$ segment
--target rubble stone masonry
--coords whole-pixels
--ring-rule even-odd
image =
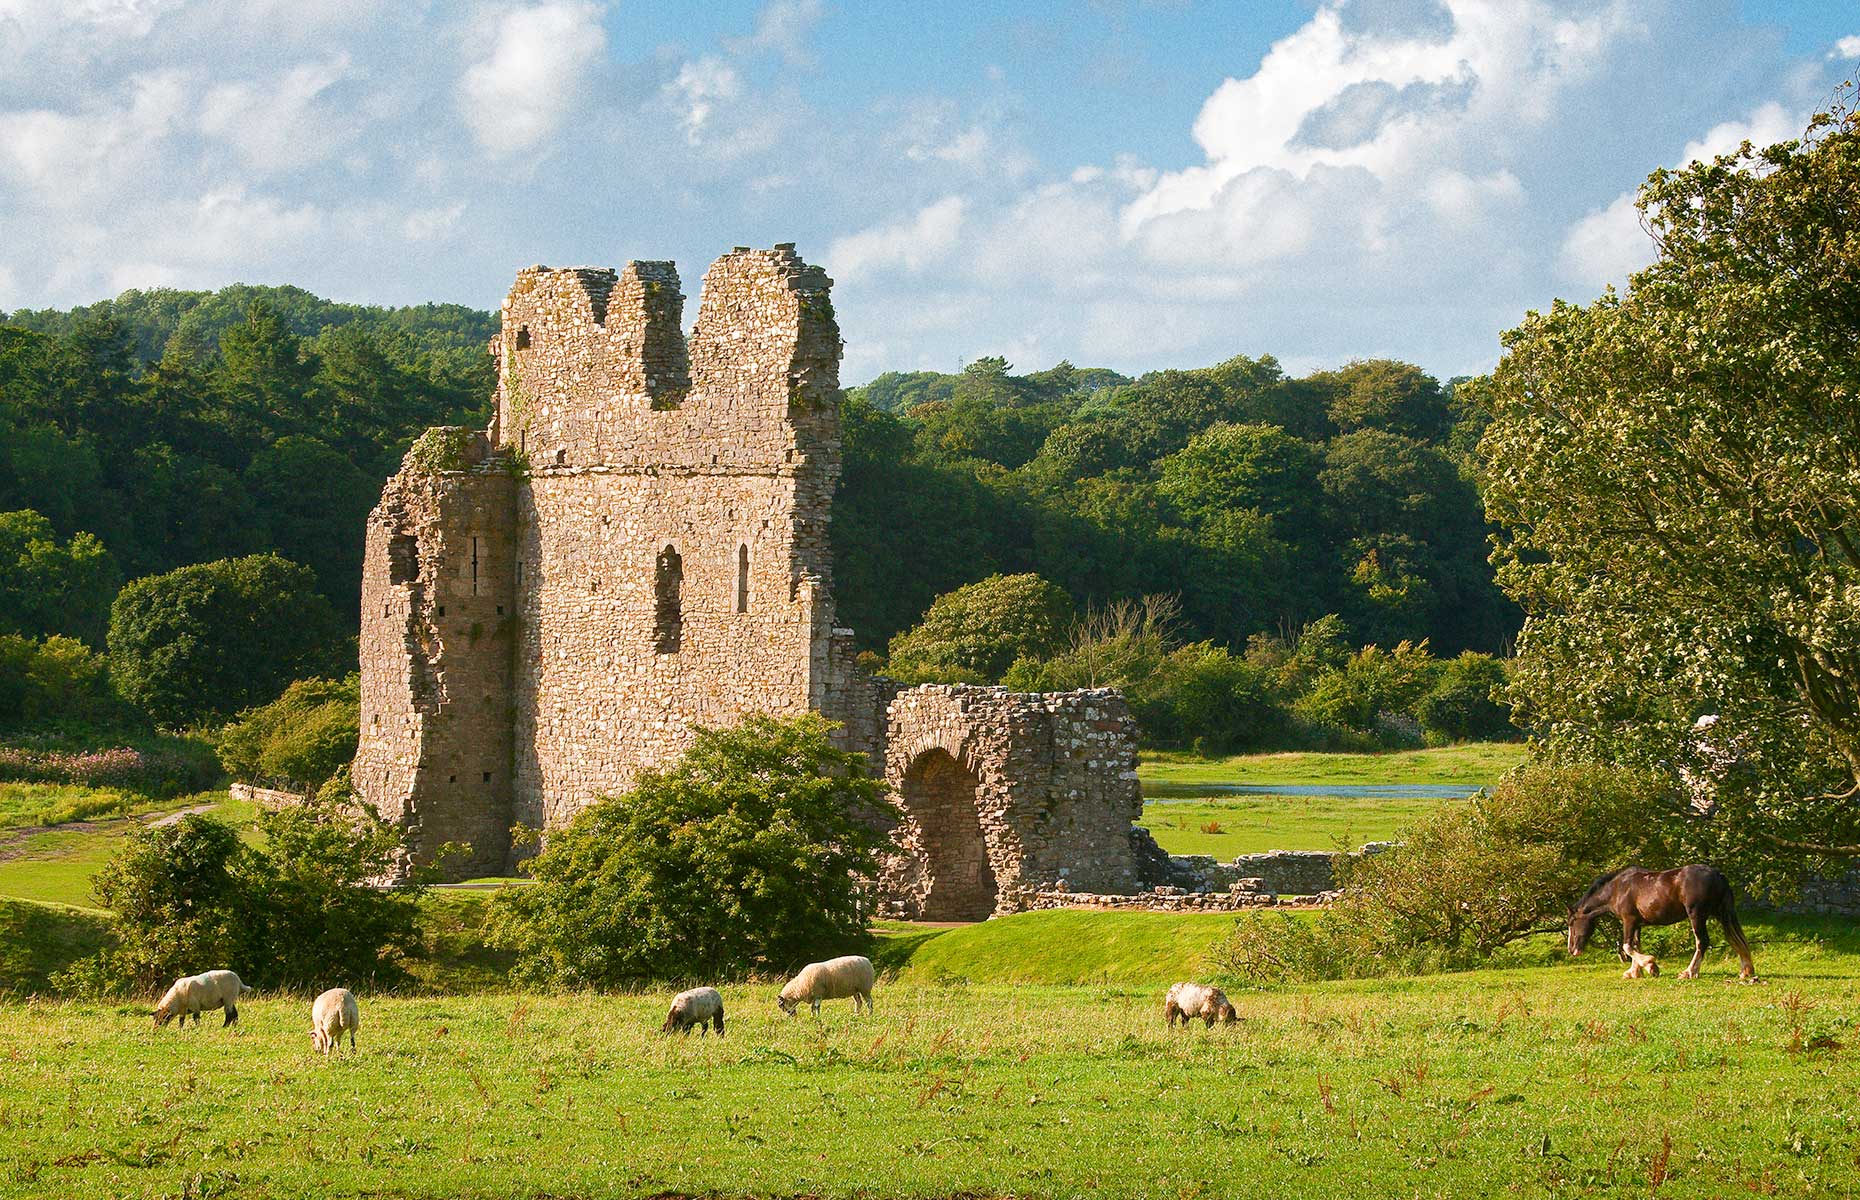
[[[496,873],[512,867],[511,824],[557,829],[595,798],[624,791],[640,770],[672,762],[691,742],[693,726],[727,726],[751,712],[821,712],[841,723],[841,738],[884,767],[904,810],[879,892],[886,908],[905,915],[972,919],[1025,906],[1044,888],[1131,893],[1142,883],[1129,827],[1140,814],[1132,718],[1112,691],[1028,697],[993,688],[900,686],[853,665],[851,631],[834,628],[828,519],[839,472],[838,373],[841,345],[826,275],[781,245],[726,254],[708,270],[690,337],[680,329],[685,296],[671,262],[632,262],[622,270],[532,267],[520,272],[502,311],[496,415],[487,431],[432,430],[417,443],[369,519],[363,584],[362,737],[354,775],[363,798],[405,829],[411,861],[431,861],[448,842],[470,847],[445,861],[452,874]]]

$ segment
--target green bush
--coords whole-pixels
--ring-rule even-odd
[[[1225,753],[1278,743],[1284,736],[1285,712],[1278,706],[1271,674],[1222,648],[1205,642],[1179,648],[1165,656],[1153,672],[1129,689],[1129,698],[1147,744],[1163,747],[1192,747],[1202,753]]]
[[[1408,717],[1416,701],[1430,689],[1440,667],[1423,642],[1417,645],[1404,641],[1389,652],[1374,646],[1363,647],[1340,666],[1317,673],[1309,690],[1293,703],[1293,713],[1307,725],[1332,734],[1347,744],[1352,737],[1377,745],[1408,740],[1409,733],[1387,717]],[[1411,737],[1419,743],[1418,726]]]
[[[1154,674],[1169,652],[1180,617],[1180,600],[1172,595],[1148,595],[1139,600],[1126,599],[1092,609],[1073,626],[1067,646],[1045,658],[1029,655],[1015,660],[1002,681],[1012,690],[1030,692],[1112,687],[1129,689]]]
[[[89,533],[79,532],[60,545],[52,521],[30,509],[0,513],[0,631],[31,637],[67,635],[100,647],[103,643],[110,601],[122,583],[116,565],[100,541]]]
[[[0,729],[23,730],[118,723],[132,714],[111,689],[107,659],[78,640],[54,635],[39,641],[16,635],[0,635]]]
[[[1469,651],[1441,665],[1433,686],[1416,704],[1413,711],[1428,739],[1435,744],[1469,740],[1499,740],[1516,736],[1507,707],[1493,699],[1508,681],[1503,663],[1491,656]]]
[[[296,681],[276,700],[243,713],[220,733],[216,747],[220,762],[228,774],[241,781],[298,788],[314,793],[354,757],[359,735],[359,677],[353,674],[341,681],[318,679]]]
[[[162,726],[174,728],[217,719],[276,698],[292,680],[313,675],[333,662],[341,643],[334,612],[317,590],[310,569],[269,554],[197,564],[134,581],[122,589],[112,607],[108,640],[112,670],[119,692]]]
[[[260,813],[261,846],[245,846],[232,826],[205,816],[192,814],[173,825],[139,830],[93,881],[94,895],[114,915],[119,944],[75,965],[60,978],[61,986],[81,992],[149,994],[180,976],[212,967],[233,968],[248,985],[271,988],[318,989],[333,980],[387,986],[404,978],[399,959],[417,949],[417,888],[379,889],[369,883],[386,872],[399,845],[398,832],[370,818],[308,806]]]
[[[883,818],[891,812],[862,755],[834,748],[825,719],[811,714],[787,720],[755,715],[734,730],[700,730],[692,748],[671,769],[644,773],[629,793],[587,807],[527,865],[534,885],[503,890],[493,899],[493,942],[518,954],[517,979],[543,986],[616,987],[652,980],[721,979],[758,970],[786,970],[814,958],[852,952],[867,944],[866,922],[856,877],[871,875]]]
[[[937,597],[918,625],[895,636],[889,646],[888,673],[898,678],[918,682],[997,682],[1018,658],[1043,656],[1056,650],[1064,640],[1072,618],[1072,603],[1064,591],[1035,574],[994,575]]]
[[[1449,805],[1405,830],[1399,846],[1345,864],[1339,900],[1313,918],[1261,913],[1244,914],[1215,958],[1223,971],[1253,983],[1379,976],[1471,967],[1533,932],[1560,928],[1568,905],[1603,871],[1635,861],[1650,865],[1670,861],[1677,804],[1667,784],[1652,778],[1596,766],[1555,767],[1531,764],[1508,775],[1491,794],[1462,805]]]

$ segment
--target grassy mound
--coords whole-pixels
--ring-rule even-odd
[[[1231,915],[1057,910],[1018,914],[971,925],[943,929],[899,923],[882,926],[874,963],[908,982],[978,982],[1010,984],[1148,986],[1160,981],[1190,979],[1208,973],[1207,953],[1233,926]]]
[[[109,918],[90,910],[0,899],[0,995],[28,995],[46,993],[50,976],[77,959],[93,954],[111,940]]]

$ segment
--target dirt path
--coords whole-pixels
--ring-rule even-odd
[[[0,863],[27,856],[27,844],[31,838],[44,833],[113,834],[125,832],[137,826],[155,828],[173,825],[188,815],[212,811],[214,804],[204,804],[154,816],[136,816],[98,820],[82,820],[49,825],[34,825],[0,829]]]
[[[148,828],[158,828],[170,826],[177,823],[186,816],[210,812],[216,806],[212,804],[202,804],[180,810],[159,817],[146,823]]]

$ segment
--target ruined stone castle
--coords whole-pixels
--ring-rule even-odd
[[[430,430],[388,483],[367,527],[361,639],[362,736],[353,776],[363,798],[404,829],[412,858],[427,859],[448,842],[471,847],[450,868],[473,875],[513,868],[512,825],[557,829],[595,798],[624,791],[640,770],[670,763],[691,743],[693,726],[728,726],[749,713],[823,712],[895,787],[902,815],[878,890],[884,912],[925,919],[976,919],[1026,906],[1041,891],[1134,892],[1143,880],[1134,725],[1121,696],[1108,690],[1030,696],[971,686],[902,686],[856,667],[850,630],[835,627],[828,521],[840,464],[838,367],[842,348],[825,273],[784,246],[728,253],[706,272],[695,327],[683,332],[684,294],[671,262],[632,262],[622,270],[533,267],[520,272],[502,310],[496,414],[486,431]],[[910,547],[897,546],[898,571],[910,570]]]

